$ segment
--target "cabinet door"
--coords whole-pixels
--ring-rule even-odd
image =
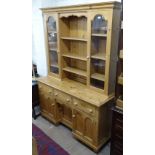
[[[70,128],[72,128],[72,108],[71,107],[61,103],[57,103],[57,117],[59,121],[60,121]]]
[[[91,43],[90,62],[90,85],[94,87],[101,89],[99,90],[104,90],[105,84],[106,64],[107,56],[110,54],[106,51],[110,50],[107,43],[109,34],[109,30],[111,29],[111,25],[109,21],[109,13],[105,11],[99,11],[97,12],[91,12]]]
[[[56,106],[53,95],[50,96],[48,102],[49,100],[48,105],[48,114],[51,119],[54,120],[56,119]]]
[[[77,110],[73,109],[73,117],[72,115],[73,119],[73,132],[76,134],[80,136],[83,136],[84,130],[84,117],[82,113],[83,112],[81,112]]]
[[[48,113],[48,106],[49,98],[44,92],[40,91],[39,90],[39,95],[40,105],[41,111],[45,113]]]
[[[92,143],[93,143],[94,139],[95,129],[95,122],[92,117],[84,113],[77,110],[73,109],[73,132],[79,136],[80,136],[84,139]]]
[[[45,18],[45,33],[47,44],[47,56],[48,66],[48,70],[50,75],[58,76],[59,74],[59,65],[58,58],[59,60],[58,56],[59,58],[58,52],[59,54],[58,45],[58,41],[57,37],[58,33],[58,16],[57,14],[54,14],[50,15],[46,15]]]
[[[94,141],[94,137],[95,123],[93,119],[94,118],[92,118],[89,116],[85,115],[84,118],[84,133],[83,134],[85,139],[86,139],[91,142],[93,142]]]

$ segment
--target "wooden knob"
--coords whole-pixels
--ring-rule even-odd
[[[53,102],[52,106],[56,105],[54,104]]]
[[[92,113],[94,111],[91,109],[89,109],[89,112]]]
[[[76,102],[74,102],[74,104],[76,107],[78,103]]]
[[[73,118],[75,118],[75,115],[72,115]]]
[[[42,87],[43,86],[39,86],[40,90]]]
[[[66,99],[67,102],[71,101],[69,100],[71,99]]]
[[[55,93],[55,96],[59,95],[57,94],[59,93]]]

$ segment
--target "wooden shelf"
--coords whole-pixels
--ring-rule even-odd
[[[99,51],[99,53],[92,55],[91,58],[103,60],[106,60],[105,55],[105,53],[100,53]]]
[[[52,30],[48,30],[48,33],[57,33],[57,31]]]
[[[123,107],[123,100],[119,99],[117,99],[116,102],[116,106],[122,109]]]
[[[95,73],[91,75],[91,78],[96,79],[101,81],[105,81],[105,76],[103,74]]]
[[[83,41],[87,42],[88,40],[83,38],[71,37],[61,37],[61,39],[66,40],[70,40]]]
[[[70,67],[66,67],[64,68],[63,69],[63,70],[69,72],[74,73],[79,75],[84,76],[86,77],[87,75],[86,71],[85,71],[78,69]]]
[[[57,44],[57,42],[53,42],[49,41],[48,44]]]
[[[87,58],[83,56],[78,55],[73,53],[65,53],[61,56],[66,57],[80,60],[87,61]]]
[[[58,64],[51,64],[50,66],[52,67],[59,68]]]
[[[120,50],[119,58],[123,59],[123,50]]]
[[[53,51],[57,51],[57,48],[51,48],[48,50]]]
[[[118,78],[118,84],[119,84],[123,85],[123,78],[122,73]]]
[[[107,34],[103,34],[94,33],[90,34],[93,36],[100,37],[107,37]]]

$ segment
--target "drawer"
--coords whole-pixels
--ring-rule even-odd
[[[37,84],[39,85],[39,92],[41,93],[45,93],[47,95],[53,96],[53,88],[44,84],[41,83]]]
[[[82,111],[94,116],[95,114],[95,107],[86,102],[84,102],[84,101],[73,98],[73,106],[77,108]]]
[[[56,90],[54,90],[54,97],[56,101],[57,102],[61,104],[66,104],[71,106],[72,104],[72,100],[71,96],[64,93],[60,91]]]

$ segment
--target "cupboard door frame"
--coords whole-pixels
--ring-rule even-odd
[[[95,134],[98,134],[94,131],[96,131],[96,124],[94,119],[95,118],[88,115],[83,112],[80,111],[76,109],[73,109],[73,132],[74,134],[79,136],[83,139],[93,144],[96,143],[96,139],[95,136],[96,138]],[[78,116],[82,117],[80,118],[81,120],[80,124],[77,124],[80,122],[77,122],[77,120]],[[87,126],[86,121],[89,120],[91,121],[91,125],[90,123],[89,126]],[[77,128],[80,127],[81,129],[81,131]],[[90,134],[90,130],[91,128],[91,132]]]
[[[61,122],[67,126],[72,129],[72,109],[71,107],[67,105],[62,103],[56,102],[57,108],[56,112],[56,116],[58,121]],[[70,111],[71,113],[71,114],[69,113]]]
[[[44,22],[44,31],[45,41],[46,55],[46,59],[48,71],[48,75],[50,76],[54,76],[55,77],[60,78],[60,73],[61,75],[60,71],[61,73],[60,67],[61,69],[60,64],[60,56],[59,41],[59,26],[58,17],[58,13],[46,13],[44,14],[43,15],[44,19],[43,24]],[[53,17],[55,19],[56,23],[57,40],[57,51],[56,51],[58,59],[58,72],[59,70],[58,74],[56,73],[52,73],[50,70],[50,52],[48,42],[48,32],[47,25],[48,19],[49,17]]]
[[[113,18],[112,14],[113,12],[109,10],[92,10],[94,11],[89,11],[89,23],[90,31],[89,29],[90,35],[89,41],[90,41],[89,47],[90,51],[89,56],[89,60],[88,65],[90,69],[91,63],[91,44],[92,24],[93,21],[95,16],[98,15],[103,15],[105,19],[107,22],[107,26],[108,30],[107,28],[106,44],[106,48],[105,63],[105,73],[104,88],[103,90],[93,86],[90,83],[91,75],[90,75],[91,73],[89,68],[88,83],[88,87],[89,85],[91,89],[92,88],[97,91],[100,92],[107,94],[108,89],[109,73],[109,69],[110,55],[111,41],[112,25],[112,16]]]

